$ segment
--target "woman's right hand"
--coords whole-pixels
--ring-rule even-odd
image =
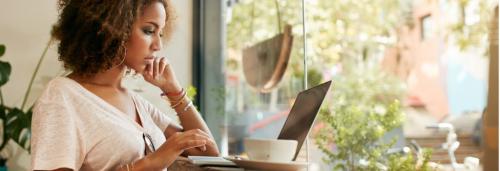
[[[204,132],[199,129],[190,130],[183,132],[179,132],[175,133],[168,138],[165,143],[158,148],[155,152],[145,157],[150,160],[150,164],[153,166],[157,166],[157,169],[161,169],[165,168],[169,166],[174,162],[176,158],[186,150],[194,148],[206,149],[206,145],[213,143],[211,138]]]

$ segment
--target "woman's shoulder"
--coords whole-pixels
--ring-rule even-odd
[[[49,81],[46,85],[43,91],[38,100],[57,100],[64,97],[65,96],[71,96],[76,89],[75,82],[72,80],[66,77],[56,77]]]
[[[52,79],[47,83],[46,88],[46,89],[57,88],[57,89],[64,88],[69,88],[67,87],[73,85],[75,81],[67,77],[61,76],[59,76]]]

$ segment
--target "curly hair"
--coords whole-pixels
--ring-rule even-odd
[[[60,41],[58,48],[59,60],[63,62],[64,68],[82,76],[87,77],[108,69],[123,62],[123,58],[126,53],[125,45],[132,31],[132,27],[135,20],[142,14],[145,7],[155,2],[162,3],[166,11],[166,24],[164,30],[164,38],[168,40],[171,35],[175,19],[175,13],[170,0],[60,0],[59,5],[60,15],[58,21],[54,26],[51,34],[56,39]]]

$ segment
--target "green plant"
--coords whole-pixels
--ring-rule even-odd
[[[367,65],[363,64],[347,64],[342,74],[334,79],[332,104],[321,109],[320,114],[320,121],[323,125],[322,129],[314,135],[317,144],[327,157],[323,161],[333,164],[335,169],[344,170],[378,170],[376,163],[381,163],[387,166],[403,169],[403,167],[412,168],[417,168],[416,163],[411,156],[389,156],[384,153],[395,144],[395,138],[389,142],[380,141],[385,133],[401,126],[404,116],[401,110],[401,105],[398,100],[404,92],[404,88],[398,80],[381,71],[376,67]],[[369,163],[368,167],[359,165],[359,159],[366,159]],[[334,152],[332,148],[334,144],[336,151]]]
[[[306,4],[307,39],[308,67],[313,68],[320,68],[320,71],[333,65],[346,58],[355,58],[368,50],[368,54],[377,54],[375,51],[382,46],[396,44],[398,26],[405,24],[411,25],[411,6],[413,1],[409,0],[357,0],[353,1],[345,0],[341,1],[329,0],[316,0]],[[249,45],[267,39],[276,33],[276,26],[281,22],[277,22],[275,17],[267,17],[276,15],[275,1],[255,0],[240,0],[232,9],[230,21],[227,25],[227,46],[230,52],[240,51]],[[294,72],[303,70],[303,45],[302,23],[302,6],[300,1],[279,1],[280,20],[293,26],[294,41],[290,57],[289,66]],[[228,53],[228,60],[241,58],[238,53]],[[227,70],[233,70],[238,68],[228,66]]]
[[[196,97],[197,91],[196,87],[195,87],[191,85],[186,89],[187,96],[191,99],[194,99],[195,95]]]
[[[9,81],[12,68],[9,62],[0,61],[0,119],[2,123],[2,127],[4,131],[2,135],[3,140],[0,146],[0,151],[2,151],[6,146],[9,140],[12,140],[28,151],[30,150],[30,145],[29,141],[31,136],[31,126],[32,110],[32,106],[25,108],[27,103],[26,103],[30,93],[30,91],[41,64],[52,41],[51,39],[47,44],[41,56],[33,73],[24,97],[21,107],[13,107],[5,105],[4,99],[1,88]],[[5,45],[1,44],[0,47],[0,58],[5,54],[6,49]],[[0,166],[5,164],[8,156],[0,156]]]
[[[424,160],[420,163],[415,163],[415,160],[413,155],[393,155],[389,156],[389,161],[388,165],[390,169],[388,170],[391,171],[429,171],[434,170],[428,164],[430,160],[432,152],[432,150],[428,149],[424,149],[423,154],[423,156]]]
[[[212,88],[210,93],[211,93],[214,98],[214,99],[217,103],[217,105],[215,109],[216,113],[222,117],[226,116],[225,115],[225,111],[224,106],[226,95],[226,91],[225,87],[221,87],[217,88]]]
[[[483,0],[479,1],[461,0],[446,0],[445,2],[453,9],[457,11],[458,15],[455,17],[459,19],[447,25],[447,31],[446,38],[453,41],[461,50],[466,50],[469,48],[480,48],[485,51],[483,56],[486,57],[488,56],[487,46],[488,30],[489,23],[490,23],[495,4],[498,3],[496,0]]]
[[[310,68],[309,70],[308,68],[307,77],[308,75],[307,83],[309,87],[313,87],[320,84],[323,78],[322,77],[322,73],[316,69],[312,68]],[[303,70],[302,70],[296,69],[298,70],[294,70],[293,77],[300,79],[304,79],[304,74]]]

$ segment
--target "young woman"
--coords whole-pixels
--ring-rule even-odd
[[[162,39],[170,36],[174,18],[171,1],[165,0],[107,0],[103,1],[87,0],[60,0],[61,14],[52,34],[60,41],[58,51],[65,68],[73,72],[67,76],[55,78],[48,85],[35,105],[32,122],[32,170],[165,170],[180,155],[206,155],[217,156],[219,152],[211,134],[205,123],[179,83],[166,57],[158,57],[158,52],[162,47]],[[142,98],[122,86],[121,82],[127,70],[132,70],[143,76],[145,80],[163,91],[162,96],[169,101],[179,118],[181,125],[177,125],[168,117]]]

